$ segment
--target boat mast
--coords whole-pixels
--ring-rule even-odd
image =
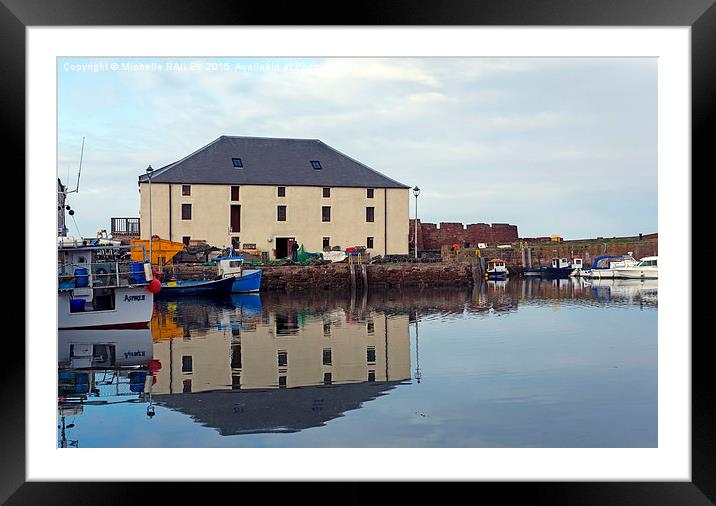
[[[58,177],[58,237],[67,237],[68,229],[66,226],[66,221],[65,210],[72,218],[74,215],[74,211],[66,202],[69,193],[78,193],[80,180],[81,170],[85,140],[83,135],[76,187],[74,190],[68,190],[68,187],[62,184],[61,180]]]

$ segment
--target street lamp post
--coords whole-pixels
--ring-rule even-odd
[[[418,213],[417,209],[418,197],[420,193],[420,188],[416,185],[413,189],[413,193],[415,197],[415,213],[414,236],[414,250],[415,258],[418,259]]]
[[[152,203],[151,180],[153,169],[150,164],[146,170],[148,176],[149,188],[149,232],[150,236],[149,243],[149,249],[150,265],[152,265],[153,256],[152,239],[153,234],[152,223]]]

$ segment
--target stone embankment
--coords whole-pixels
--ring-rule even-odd
[[[479,272],[475,271],[473,266],[463,263],[430,263],[428,264],[370,264],[366,266],[368,284],[369,288],[424,287],[471,286]],[[346,262],[316,266],[263,266],[261,289],[266,290],[296,291],[313,289],[326,290],[349,290],[351,286],[350,267]],[[179,264],[166,268],[167,276],[173,271],[177,279],[190,280],[212,278],[217,275],[216,266]]]

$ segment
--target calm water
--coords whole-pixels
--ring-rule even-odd
[[[657,281],[599,282],[531,279],[484,283],[472,290],[450,289],[376,291],[359,297],[332,293],[240,295],[222,298],[186,298],[156,301],[151,329],[59,332],[60,388],[58,446],[101,447],[657,447]],[[70,355],[91,345],[95,370],[76,369],[83,361]]]

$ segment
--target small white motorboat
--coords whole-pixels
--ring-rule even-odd
[[[492,259],[487,262],[487,268],[486,275],[488,279],[506,279],[509,274],[508,270],[506,266],[506,261],[502,259]]]

